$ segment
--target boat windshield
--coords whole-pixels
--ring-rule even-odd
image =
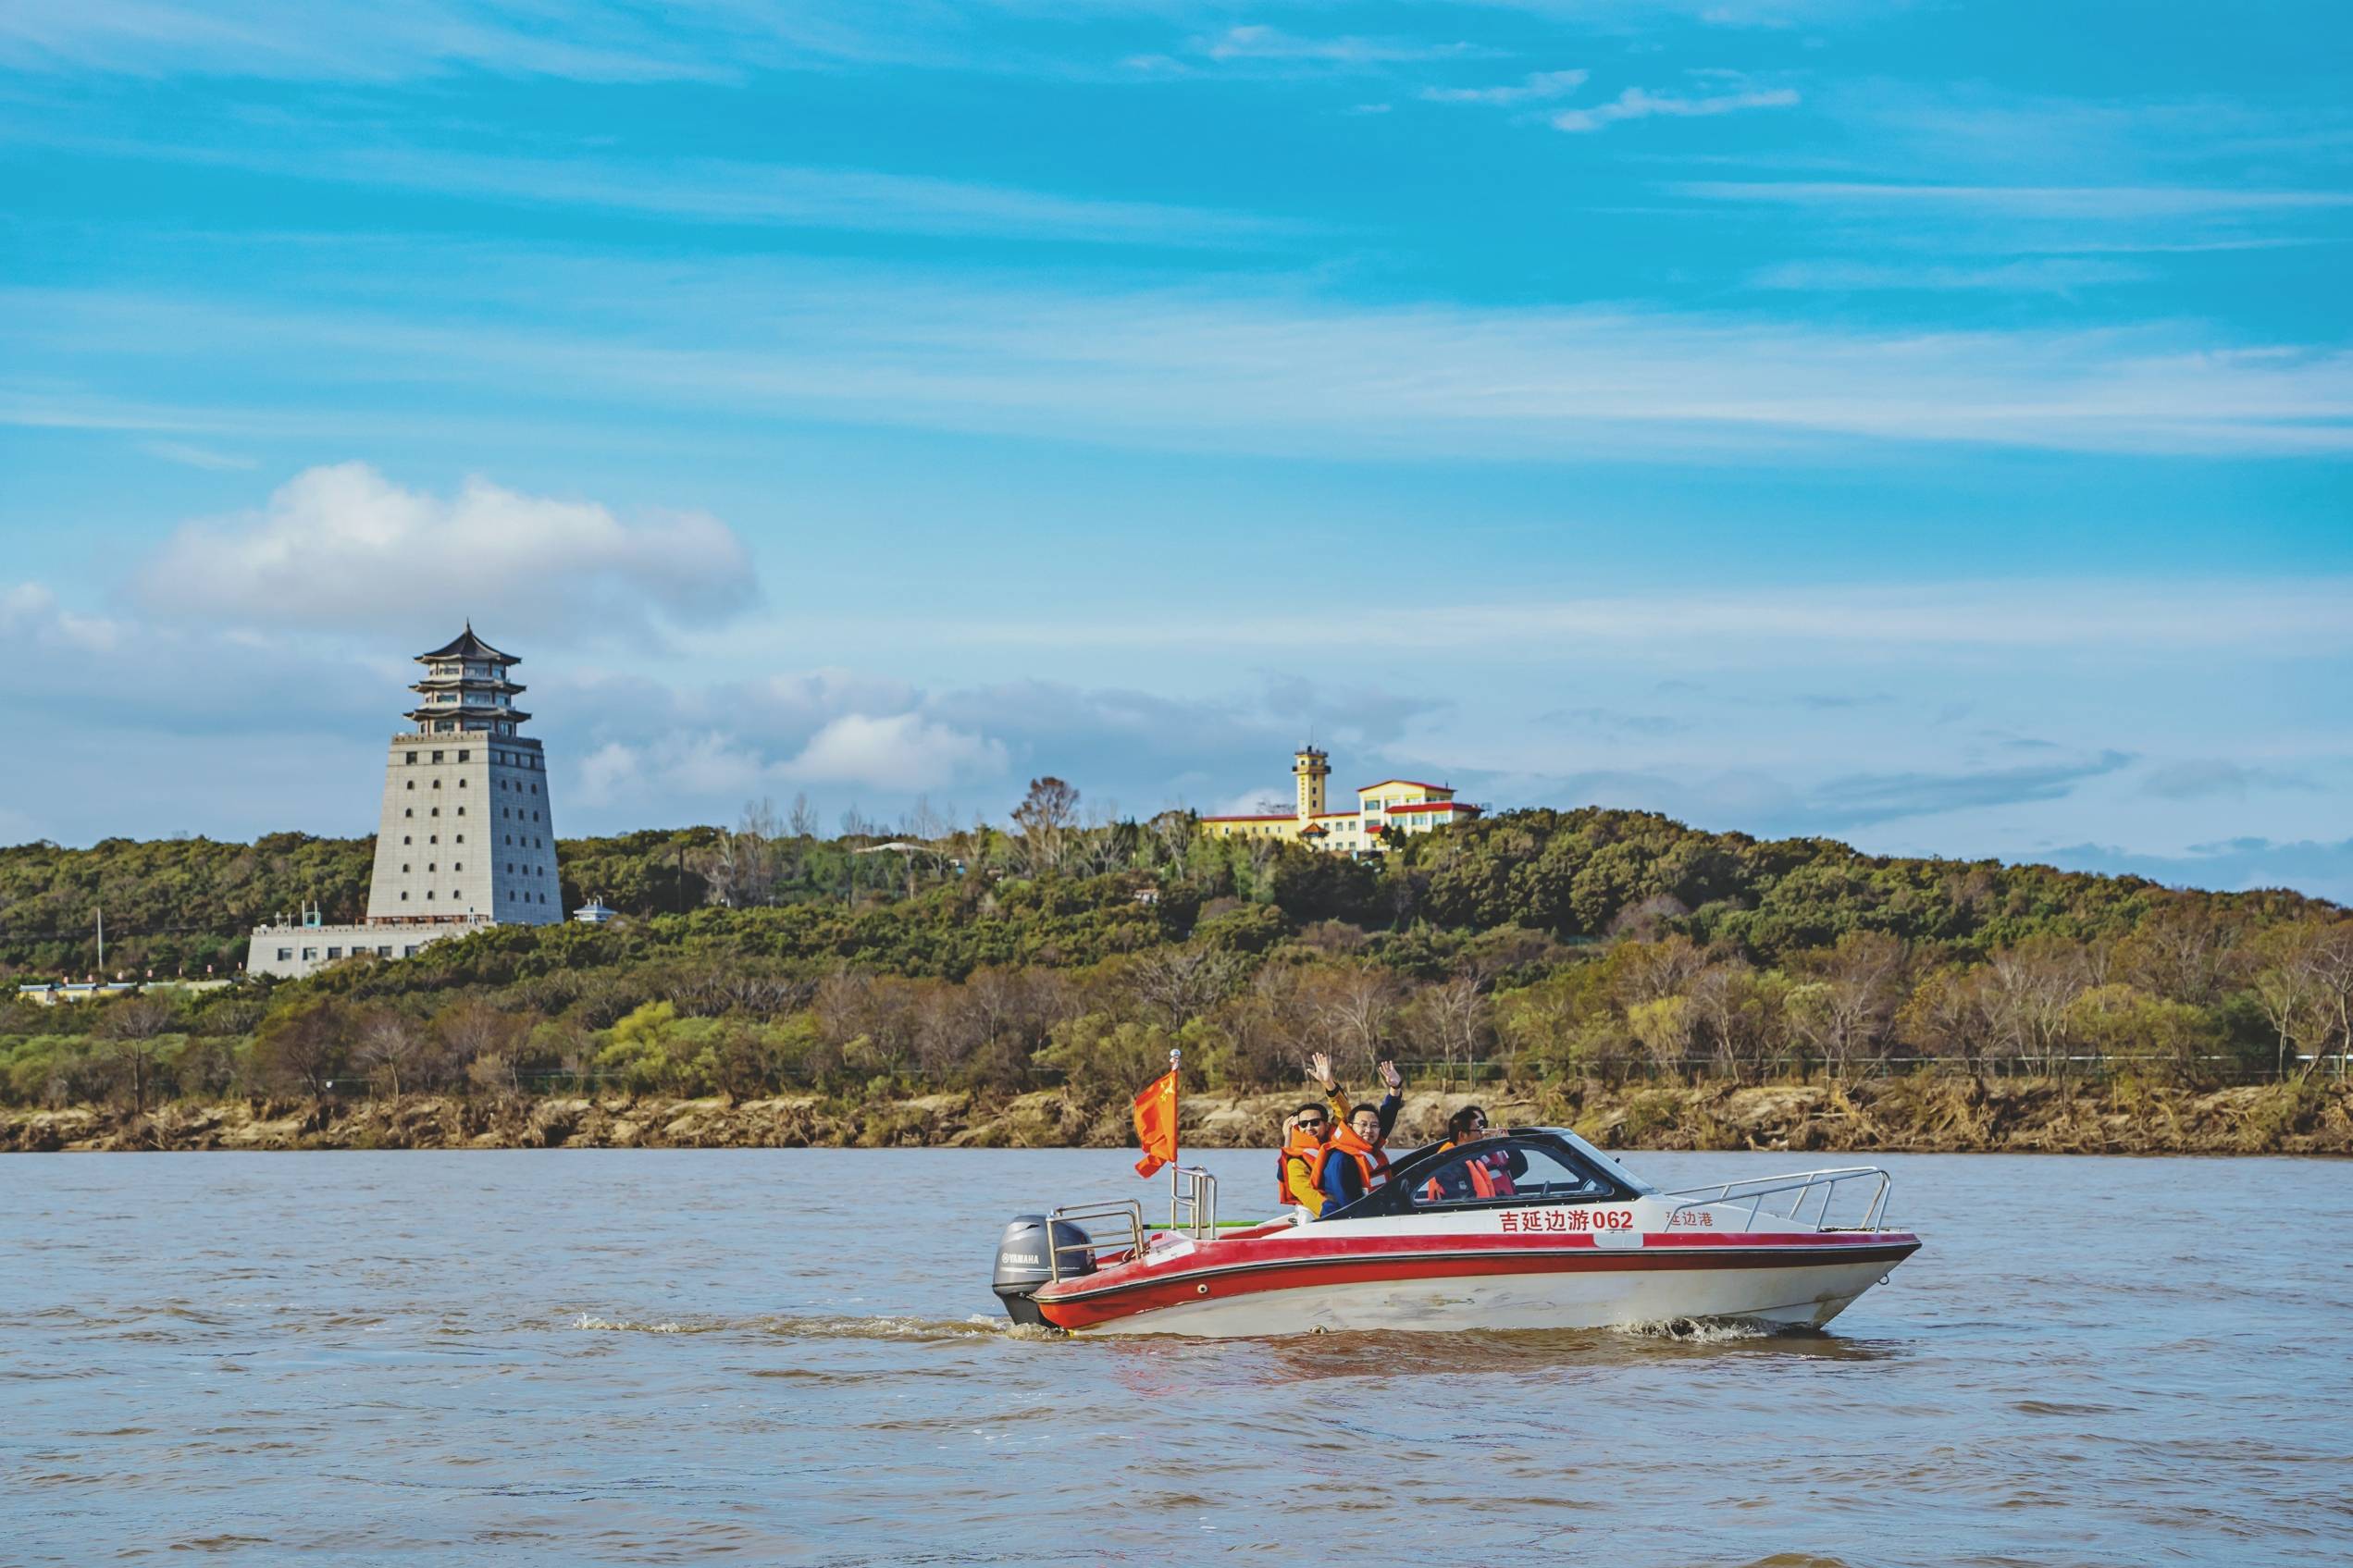
[[[1564,1142],[1624,1186],[1640,1194],[1656,1194],[1660,1189],[1636,1176],[1574,1131],[1559,1128],[1549,1128],[1544,1130]]]

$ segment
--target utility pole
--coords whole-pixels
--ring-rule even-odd
[[[103,916],[103,907],[95,907],[96,925],[97,960],[98,978],[103,984],[105,978],[105,940]]]

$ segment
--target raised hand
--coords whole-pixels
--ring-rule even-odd
[[[1393,1061],[1383,1060],[1379,1063],[1378,1070],[1381,1080],[1393,1093],[1402,1089],[1403,1076]]]
[[[1333,1088],[1334,1082],[1330,1057],[1327,1053],[1318,1052],[1308,1057],[1308,1075],[1328,1091]]]

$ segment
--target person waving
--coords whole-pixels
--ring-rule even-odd
[[[1331,1208],[1352,1203],[1388,1179],[1389,1164],[1384,1146],[1402,1107],[1402,1075],[1392,1061],[1380,1061],[1379,1073],[1388,1092],[1381,1103],[1350,1105],[1333,1077],[1329,1054],[1318,1052],[1308,1059],[1309,1076],[1324,1089],[1332,1111],[1332,1131],[1316,1179]]]

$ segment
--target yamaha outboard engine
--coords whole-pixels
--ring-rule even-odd
[[[1045,1319],[1032,1299],[1034,1292],[1058,1276],[1067,1278],[1091,1274],[1095,1268],[1091,1239],[1079,1226],[1063,1221],[1051,1222],[1052,1246],[1059,1251],[1059,1266],[1048,1254],[1048,1221],[1043,1215],[1020,1216],[1007,1225],[997,1247],[993,1287],[1014,1323],[1045,1326]]]

